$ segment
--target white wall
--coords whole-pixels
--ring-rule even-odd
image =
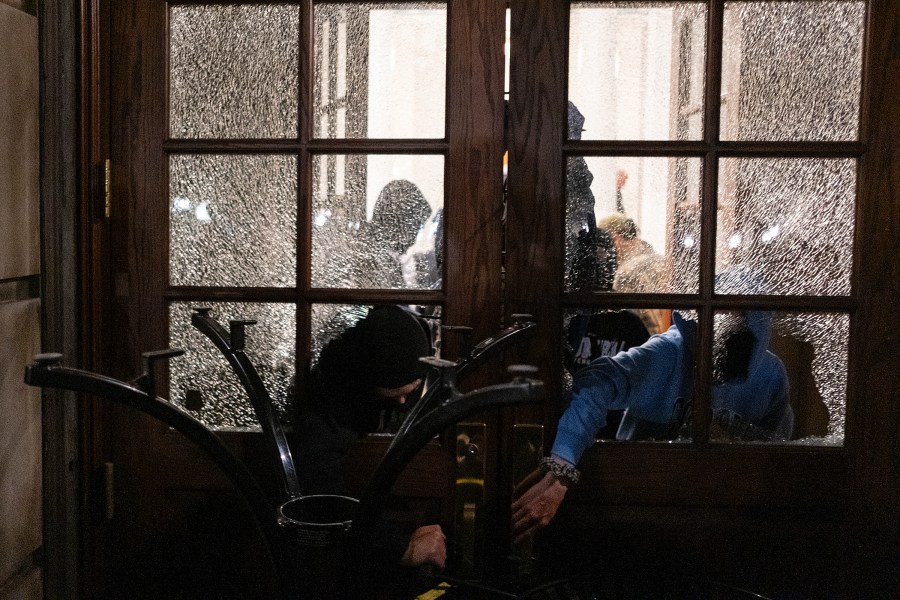
[[[41,457],[41,407],[39,390],[23,383],[24,367],[40,349],[40,300],[35,297],[36,279],[40,269],[38,191],[38,42],[36,17],[21,10],[28,2],[0,2],[0,600],[38,600],[42,594],[40,569],[33,564],[32,555],[42,544]]]

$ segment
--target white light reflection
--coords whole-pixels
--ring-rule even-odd
[[[182,212],[190,210],[191,206],[191,202],[188,198],[179,196],[174,198],[173,203],[173,208],[177,211]]]
[[[763,232],[761,236],[761,241],[764,243],[768,243],[774,240],[780,233],[780,225],[777,224],[772,226]]]
[[[687,248],[692,248],[696,245],[696,241],[693,235],[686,235],[683,240],[683,246]]]
[[[211,217],[208,208],[208,202],[202,202],[195,208],[195,216],[198,221],[211,221]]]
[[[742,241],[742,234],[736,231],[729,239],[728,243],[729,247],[733,249],[737,248],[741,245]]]

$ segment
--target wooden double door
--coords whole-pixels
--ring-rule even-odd
[[[324,340],[343,316],[380,302],[415,306],[436,326],[467,326],[475,343],[512,322],[513,314],[531,314],[537,324],[534,334],[480,369],[462,384],[469,389],[507,379],[505,364],[534,363],[548,391],[543,403],[477,415],[463,429],[447,431],[415,458],[395,490],[407,500],[406,521],[439,520],[455,539],[477,532],[475,577],[509,563],[508,510],[520,440],[546,452],[564,396],[563,322],[574,311],[683,309],[699,315],[698,380],[692,435],[686,444],[599,444],[584,456],[585,485],[569,499],[601,531],[667,531],[703,563],[724,569],[741,551],[719,552],[717,525],[736,514],[745,540],[776,545],[795,561],[762,561],[750,574],[782,578],[808,567],[847,583],[850,571],[831,571],[816,548],[822,534],[852,531],[851,507],[890,513],[889,492],[879,486],[891,461],[888,375],[865,390],[861,367],[875,357],[888,294],[861,271],[891,256],[878,219],[892,208],[877,167],[889,154],[884,132],[871,125],[888,116],[891,98],[874,93],[889,63],[888,25],[897,13],[884,2],[611,2],[448,0],[444,2],[210,2],[125,0],[84,4],[86,128],[82,147],[100,192],[107,165],[109,187],[82,212],[85,334],[96,370],[127,380],[141,374],[141,353],[176,346],[188,351],[160,374],[161,392],[211,426],[277,497],[276,471],[241,390],[212,348],[189,325],[191,310],[206,305],[220,321],[249,318],[248,347],[286,419]],[[86,414],[84,435],[91,496],[108,500],[88,518],[85,590],[97,597],[270,597],[271,575],[239,495],[187,439],[147,417],[100,403]],[[714,313],[745,308],[841,315],[847,331],[845,397],[809,430],[831,441],[789,445],[722,444],[712,439],[709,394]],[[731,234],[761,223],[757,210],[795,206],[790,216],[802,225],[821,205],[759,200],[758,196],[810,172],[824,173],[821,189],[843,188],[834,204],[865,236],[831,222],[801,229],[848,242],[836,252],[813,235],[795,269],[772,269],[787,278],[783,290],[760,296],[718,294],[713,281],[722,256],[737,255]],[[582,157],[592,173],[593,218],[623,206],[664,259],[666,282],[643,290],[577,289],[570,278],[581,195],[570,183]],[[345,464],[350,484],[360,490],[390,440],[389,430],[357,444]],[[410,182],[401,211],[388,211],[390,252],[380,254],[366,237],[396,182]],[[478,528],[465,518],[469,496],[457,454],[479,453]],[[820,60],[837,64],[827,92],[802,95],[774,75],[788,68],[790,83],[817,90],[819,79],[792,76]],[[796,543],[773,539],[767,527],[812,510],[824,516],[797,525]],[[463,334],[444,329],[440,354],[452,360],[464,350]],[[794,285],[793,273],[816,272],[819,265],[822,256],[823,288]],[[802,43],[840,51],[772,53],[773,44]],[[786,38],[776,24],[800,18],[805,39]],[[650,533],[634,544],[636,554],[657,557]],[[781,57],[800,57],[798,65],[782,64]]]

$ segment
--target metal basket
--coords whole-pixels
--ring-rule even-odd
[[[304,547],[313,548],[327,548],[339,546],[350,527],[360,500],[338,495],[310,495],[293,498],[278,506],[278,521],[280,525],[291,530],[297,543]]]

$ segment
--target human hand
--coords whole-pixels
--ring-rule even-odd
[[[618,169],[616,173],[616,177],[615,182],[617,190],[623,188],[628,178],[628,174],[626,170],[622,169]]]
[[[537,532],[548,524],[553,519],[567,492],[567,487],[561,483],[559,479],[551,473],[539,470],[535,470],[520,484],[519,489],[526,490],[512,503],[512,517],[514,542],[518,543],[533,536]]]
[[[446,546],[446,538],[440,526],[435,524],[420,527],[413,532],[407,548],[401,561],[403,565],[409,566],[432,565],[440,569],[444,568],[447,555]]]

